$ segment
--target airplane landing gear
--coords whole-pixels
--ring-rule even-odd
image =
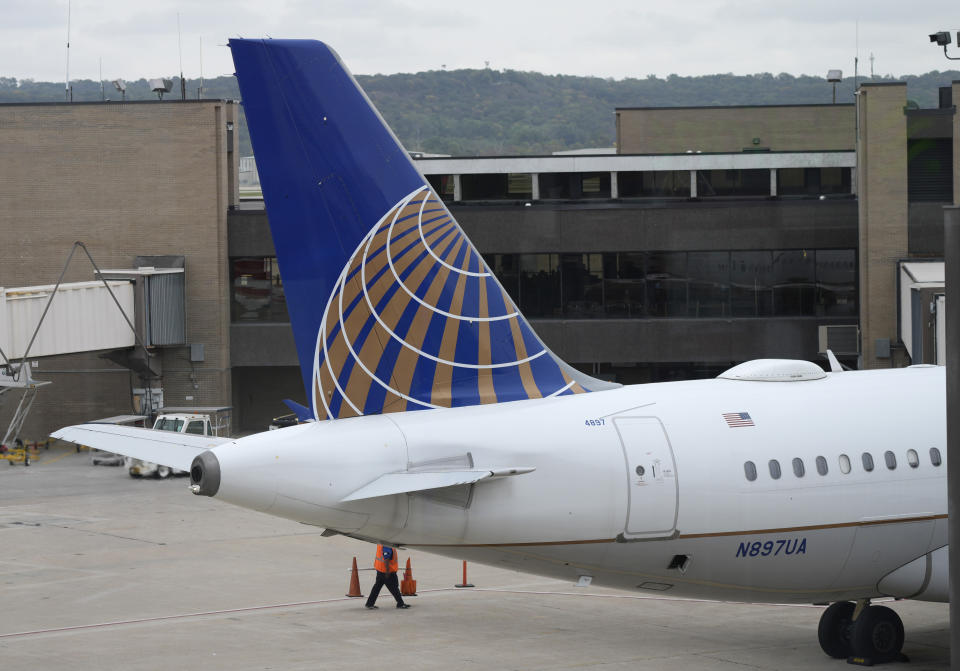
[[[882,663],[902,659],[901,649],[904,641],[904,628],[901,620],[895,611],[884,606],[871,606],[866,599],[855,604],[851,602],[836,602],[826,609],[821,617],[818,629],[818,636],[821,647],[826,654],[835,658],[846,658],[855,663]]]

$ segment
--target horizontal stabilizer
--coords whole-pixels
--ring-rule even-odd
[[[283,399],[283,403],[294,413],[300,423],[304,422],[313,421],[314,419],[312,411],[308,408],[290,399]]]
[[[230,442],[229,438],[188,434],[109,424],[85,424],[66,427],[50,434],[55,438],[189,472],[193,459],[200,453],[223,443]]]
[[[513,468],[460,470],[454,471],[410,472],[388,473],[341,499],[342,502],[415,492],[475,483],[481,481],[528,473],[534,471],[535,467],[511,467]]]

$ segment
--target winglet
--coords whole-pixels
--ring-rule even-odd
[[[290,399],[283,399],[283,403],[296,415],[298,422],[304,422],[313,421],[314,419],[312,411],[308,408]]]

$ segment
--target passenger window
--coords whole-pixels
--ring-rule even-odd
[[[828,466],[826,458],[822,456],[818,456],[816,459],[816,464],[817,472],[822,476],[827,475],[828,471]]]
[[[751,461],[747,461],[744,465],[744,469],[747,480],[751,482],[756,480],[757,476],[757,472],[755,464]]]
[[[801,478],[805,475],[805,469],[804,464],[801,458],[794,458],[792,461],[793,470],[796,477]]]
[[[871,454],[865,451],[862,455],[862,464],[865,471],[869,472],[873,470],[874,466],[874,462]]]
[[[931,463],[935,466],[940,466],[942,462],[941,458],[941,454],[938,448],[932,447],[930,450],[930,455]]]
[[[908,465],[912,468],[917,468],[919,464],[919,460],[918,453],[913,449],[909,449],[907,452],[907,457]]]
[[[204,434],[204,422],[201,420],[197,420],[195,421],[190,421],[187,425],[187,427],[184,433],[202,435]]]
[[[892,451],[886,451],[884,455],[885,462],[887,469],[894,470],[896,467],[896,457]]]
[[[839,463],[840,469],[843,474],[849,474],[851,470],[851,463],[849,457],[842,453],[839,457]]]
[[[781,470],[779,462],[776,460],[769,460],[769,471],[772,478],[776,480],[781,477]]]

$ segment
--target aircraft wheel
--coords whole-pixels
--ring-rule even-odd
[[[855,608],[855,604],[851,602],[836,602],[829,606],[821,616],[818,628],[818,638],[822,649],[828,656],[839,659],[847,659],[851,653],[852,617]]]
[[[158,466],[157,477],[161,479],[165,479],[169,477],[171,473],[171,468],[164,466]]]
[[[864,610],[853,624],[850,640],[852,652],[855,656],[866,658],[876,663],[892,661],[898,658],[904,642],[904,629],[901,619],[894,610],[884,606],[870,606]]]

